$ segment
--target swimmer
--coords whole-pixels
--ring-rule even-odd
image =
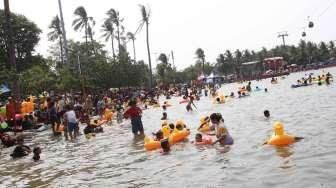
[[[265,110],[264,112],[264,116],[267,118],[271,117],[270,116],[270,114],[269,110]]]
[[[251,82],[248,82],[248,86],[247,84],[246,89],[248,92],[251,92]]]
[[[160,142],[162,150],[162,153],[168,153],[170,150],[170,146],[169,141],[166,137],[166,139],[162,139]]]
[[[89,123],[87,123],[87,125],[84,129],[83,131],[85,136],[87,137],[85,138],[90,138],[90,136],[95,136],[94,126]]]
[[[17,145],[12,154],[9,155],[14,159],[14,158],[18,158],[23,157],[27,155],[31,152],[31,150],[28,146],[24,145],[24,138],[20,136],[17,139]]]
[[[165,103],[162,107],[162,108],[165,112],[167,108]]]
[[[263,90],[266,92],[268,92],[268,89],[266,88]]]
[[[16,141],[16,139],[7,134],[3,133],[0,133],[0,139],[2,143],[5,147],[11,147],[15,145]]]
[[[195,143],[200,142],[204,141],[202,139],[202,134],[198,133],[195,135]]]
[[[168,118],[167,117],[167,113],[165,112],[163,112],[163,116],[162,116],[161,120],[167,120]]]
[[[230,97],[232,98],[236,97],[234,95],[234,92],[231,92]]]
[[[238,91],[238,96],[239,98],[243,95],[241,95],[241,91]]]
[[[33,155],[34,153],[33,159],[35,162],[39,160],[40,160],[41,148],[39,147],[35,147],[33,150]]]
[[[164,137],[163,133],[160,129],[158,132],[152,134],[155,136],[155,141],[159,141],[163,139]]]

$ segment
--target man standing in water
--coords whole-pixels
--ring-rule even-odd
[[[130,108],[126,110],[125,114],[124,112],[124,117],[127,118],[131,118],[132,130],[134,136],[137,136],[139,132],[141,134],[139,135],[144,135],[144,131],[142,121],[142,110],[138,107],[136,106],[136,102],[135,100],[131,100],[129,103]]]
[[[71,140],[76,139],[77,135],[76,129],[77,125],[78,127],[77,122],[78,124],[75,112],[73,109],[73,107],[68,104],[67,106],[66,104],[66,111],[64,115],[64,119],[66,123],[66,128],[67,132],[69,135]],[[67,134],[66,137],[67,139]]]
[[[248,82],[248,86],[247,84],[246,89],[248,92],[251,92],[251,82]]]

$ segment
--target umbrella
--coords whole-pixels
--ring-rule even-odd
[[[7,93],[11,91],[8,87],[4,85],[0,85],[0,95]]]

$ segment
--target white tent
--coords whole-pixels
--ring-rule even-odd
[[[206,78],[209,79],[214,79],[215,77],[216,76],[212,73]]]

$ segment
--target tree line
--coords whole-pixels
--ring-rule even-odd
[[[51,57],[44,57],[38,54],[34,55],[35,48],[39,41],[41,32],[37,25],[22,15],[11,14],[10,23],[12,27],[17,67],[13,68],[9,63],[9,55],[6,22],[4,11],[0,9],[0,82],[12,87],[15,81],[19,83],[22,94],[37,94],[48,90],[63,91],[97,92],[111,88],[134,87],[149,87],[153,85],[161,85],[185,83],[195,80],[200,73],[209,74],[213,71],[221,75],[235,74],[242,63],[252,61],[260,61],[269,57],[282,56],[290,64],[304,65],[317,62],[329,60],[336,57],[336,50],[334,41],[317,43],[301,40],[298,45],[280,46],[270,49],[263,48],[259,51],[238,49],[234,51],[226,50],[218,55],[215,61],[207,61],[206,53],[201,47],[195,50],[196,62],[183,70],[178,71],[168,54],[162,53],[157,57],[158,63],[155,68],[155,73],[153,79],[148,38],[148,31],[150,11],[141,5],[140,10],[142,22],[136,32],[126,32],[120,13],[116,9],[111,9],[106,12],[106,18],[100,27],[103,32],[102,38],[111,42],[111,55],[105,49],[105,45],[95,39],[93,29],[96,25],[94,18],[89,16],[84,7],[78,7],[74,12],[75,18],[72,24],[75,31],[83,32],[85,38],[84,42],[68,40],[68,49],[64,49],[64,41],[62,35],[61,23],[59,17],[55,16],[51,21],[48,33],[48,39],[54,44],[50,47]],[[135,41],[136,35],[144,25],[146,29],[148,56],[148,62],[136,59]],[[130,41],[133,48],[132,56],[128,51],[125,44]],[[69,50],[69,57],[65,56],[65,50]],[[64,63],[66,59],[68,63]]]

